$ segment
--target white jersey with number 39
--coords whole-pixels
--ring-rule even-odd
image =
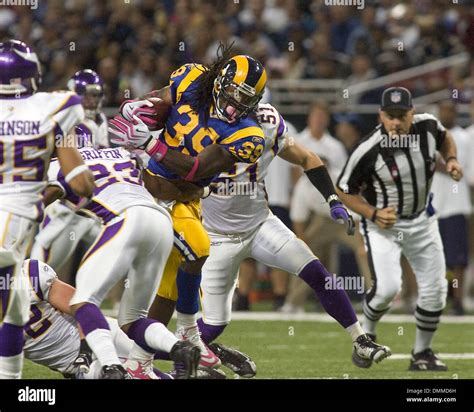
[[[222,233],[243,233],[255,228],[267,218],[270,212],[266,197],[264,179],[267,173],[268,167],[276,155],[286,146],[288,139],[288,130],[283,118],[275,108],[269,104],[259,104],[256,114],[259,123],[263,131],[265,140],[265,150],[255,164],[236,163],[229,172],[220,174],[211,184],[211,195],[202,201],[203,213],[203,221],[205,228],[213,232]]]

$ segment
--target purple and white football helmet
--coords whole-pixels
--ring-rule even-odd
[[[41,80],[41,67],[37,56],[29,46],[20,41],[11,39],[0,43],[0,95],[20,95],[31,94],[36,92]]]
[[[103,82],[99,75],[94,71],[90,69],[84,69],[86,70],[81,70],[75,73],[73,77],[69,80],[67,85],[70,90],[75,92],[83,98],[82,103],[87,118],[95,119],[102,107],[103,98],[104,98]]]

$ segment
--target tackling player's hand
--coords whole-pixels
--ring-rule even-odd
[[[453,180],[458,181],[463,177],[463,171],[462,167],[456,158],[452,158],[450,159],[449,159],[446,165],[446,170],[450,175]]]
[[[388,207],[381,209],[377,209],[374,211],[375,219],[373,216],[371,220],[375,222],[380,228],[384,229],[388,229],[392,227],[396,223],[397,219],[396,211],[394,207]]]
[[[340,224],[345,224],[349,219],[349,214],[347,210],[344,206],[340,201],[335,200],[330,202],[330,212],[331,218],[335,221]]]
[[[129,121],[133,121],[133,117],[136,116],[146,124],[149,129],[154,129],[157,127],[158,123],[156,119],[156,115],[153,103],[146,99],[142,100],[127,100],[123,102],[119,110],[122,117]]]

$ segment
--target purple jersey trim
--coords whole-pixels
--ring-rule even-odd
[[[286,125],[284,120],[280,114],[279,116],[279,120],[280,120],[277,132],[277,134],[276,138],[277,138],[281,137],[285,129]]]
[[[55,113],[56,114],[74,105],[80,105],[82,102],[82,98],[79,96],[75,94],[72,94],[68,99]]]
[[[44,300],[43,292],[42,292],[40,284],[39,273],[39,265],[37,260],[32,259],[29,263],[29,274],[31,282],[32,285],[35,292],[40,299],[40,300]]]
[[[114,218],[118,216],[117,214],[110,210],[105,207],[99,203],[93,200],[92,200],[83,208],[91,212],[101,219],[104,224],[108,223],[109,222]]]

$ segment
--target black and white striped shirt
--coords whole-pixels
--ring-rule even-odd
[[[397,209],[397,214],[402,217],[410,217],[423,211],[427,205],[427,201],[436,164],[436,151],[440,149],[446,136],[446,130],[434,116],[427,113],[415,115],[409,134],[410,140],[408,145],[406,141],[399,148],[389,140],[387,131],[381,124],[358,145],[349,158],[336,184],[341,191],[351,194],[360,194],[372,205],[377,208],[392,206]]]

